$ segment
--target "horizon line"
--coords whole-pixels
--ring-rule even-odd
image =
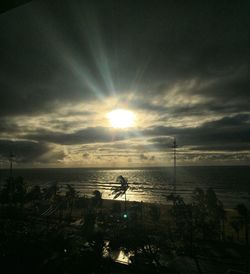
[[[105,166],[95,167],[17,167],[13,168],[13,170],[38,169],[110,169],[108,170],[117,169],[148,169],[153,168],[151,169],[158,168],[173,168],[173,166],[171,165],[168,165],[164,166],[145,166],[125,167],[109,167]],[[239,165],[233,164],[222,164],[220,165],[179,165],[175,166],[178,168],[179,167],[249,167],[250,165],[250,164],[237,164]],[[0,170],[9,170],[9,168],[0,168]]]

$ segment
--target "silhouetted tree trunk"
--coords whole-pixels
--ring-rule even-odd
[[[126,191],[125,193],[125,213],[127,213],[127,209],[126,196]]]

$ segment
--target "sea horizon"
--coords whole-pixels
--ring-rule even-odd
[[[42,187],[57,183],[65,190],[67,184],[74,186],[77,191],[82,195],[91,196],[94,190],[99,190],[102,194],[104,199],[108,199],[112,198],[111,191],[112,187],[116,185],[116,178],[121,175],[128,179],[130,189],[127,193],[128,200],[135,201],[155,202],[166,203],[166,196],[172,192],[174,183],[174,170],[173,166],[167,166],[163,167],[141,167],[133,168],[129,167],[123,168],[69,168],[45,168],[13,169],[12,173],[14,177],[22,176],[28,186],[39,185]],[[244,165],[232,166],[176,166],[176,193],[181,196],[187,201],[190,201],[193,191],[198,187],[205,191],[209,188],[213,189],[221,200],[228,206],[232,207],[239,203],[243,203],[250,204],[249,167]],[[0,184],[4,184],[9,175],[9,169],[0,169]]]
[[[98,167],[13,167],[12,170],[26,170],[35,169],[33,170],[40,169],[53,169],[51,170],[58,169],[91,169],[95,170],[99,169],[110,170],[124,169],[122,170],[131,169],[159,169],[170,168],[174,168],[173,165],[168,165],[164,166],[146,166],[126,167],[104,167],[106,166],[100,167],[102,166]],[[181,167],[250,167],[250,164],[231,164],[211,165],[205,165],[203,164],[199,165],[195,164],[197,165],[177,165],[176,168]],[[11,169],[8,167],[4,167],[6,168],[0,168],[0,170],[7,170]]]

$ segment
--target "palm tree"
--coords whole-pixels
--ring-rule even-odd
[[[180,195],[172,194],[171,194],[166,197],[168,201],[172,201],[173,205],[172,207],[171,214],[173,215],[175,222],[175,226],[176,231],[180,237],[184,240],[185,239],[189,241],[191,237],[193,228],[192,219],[192,210],[191,206],[186,204],[182,197]]]
[[[28,202],[31,202],[34,208],[37,209],[41,199],[42,195],[40,186],[36,185],[37,186],[33,186],[29,192],[27,193],[26,198]]]
[[[218,205],[218,215],[220,220],[221,226],[221,238],[224,242],[225,238],[225,222],[227,219],[227,214],[226,210],[225,210],[223,205],[221,201]]]
[[[49,200],[48,201],[53,203],[57,200],[57,196],[58,196],[60,191],[60,187],[59,187],[57,182],[54,183],[47,188],[43,189],[43,192],[45,200]]]
[[[70,219],[72,215],[73,206],[74,208],[75,199],[77,198],[78,194],[78,193],[75,189],[74,187],[69,184],[66,185],[67,189],[65,196],[67,201],[67,202],[69,210],[69,215]]]
[[[218,198],[216,194],[212,188],[208,188],[206,192],[206,197],[205,195],[206,201],[206,209],[208,218],[207,223],[208,227],[210,227],[210,234],[211,232],[214,238],[216,236],[221,238],[221,234],[222,236],[224,232],[224,228],[225,214],[223,204]],[[221,223],[222,225],[222,230],[221,227]],[[209,232],[208,230],[207,233]]]
[[[193,244],[194,238],[194,230],[196,225],[201,222],[203,225],[203,218],[201,218],[203,211],[205,196],[203,190],[199,188],[196,188],[193,193],[192,200],[192,204],[190,205],[186,204],[183,198],[179,195],[171,194],[166,197],[168,201],[172,201],[173,205],[172,209],[172,213],[175,219],[176,229],[180,238],[182,243],[186,242],[186,246],[188,246],[188,253],[190,252],[191,257],[194,261],[198,271],[198,273],[202,274],[202,270],[200,264],[197,254],[197,250]],[[199,208],[199,212],[197,209]],[[194,225],[193,220],[195,223]]]
[[[19,204],[20,207],[24,207],[22,206],[24,205],[27,191],[26,186],[22,177],[18,177],[14,179],[14,191],[13,196],[14,202],[15,204]]]
[[[198,236],[199,235],[203,237],[201,238],[204,238],[206,233],[205,232],[206,223],[207,219],[206,198],[205,194],[203,190],[203,189],[196,187],[192,194],[192,212],[194,224],[194,229],[195,227],[196,233],[194,233]]]
[[[121,175],[116,178],[116,182],[120,184],[119,186],[113,187],[112,188],[112,195],[115,195],[114,198],[115,199],[119,197],[120,196],[125,195],[124,202],[125,200],[125,215],[127,212],[126,195],[126,191],[127,191],[129,187],[127,178],[126,178]]]

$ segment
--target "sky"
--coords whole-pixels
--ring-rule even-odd
[[[173,155],[171,145],[175,136],[178,144],[177,155],[177,165],[248,165],[250,158],[250,32],[249,1],[153,1],[83,1],[67,0],[30,2],[0,15],[0,153],[1,168],[7,167],[10,154],[14,154],[15,167],[122,167],[167,166],[172,164]],[[131,111],[135,118],[133,126],[122,129],[112,127],[106,115],[114,109],[125,109]]]

